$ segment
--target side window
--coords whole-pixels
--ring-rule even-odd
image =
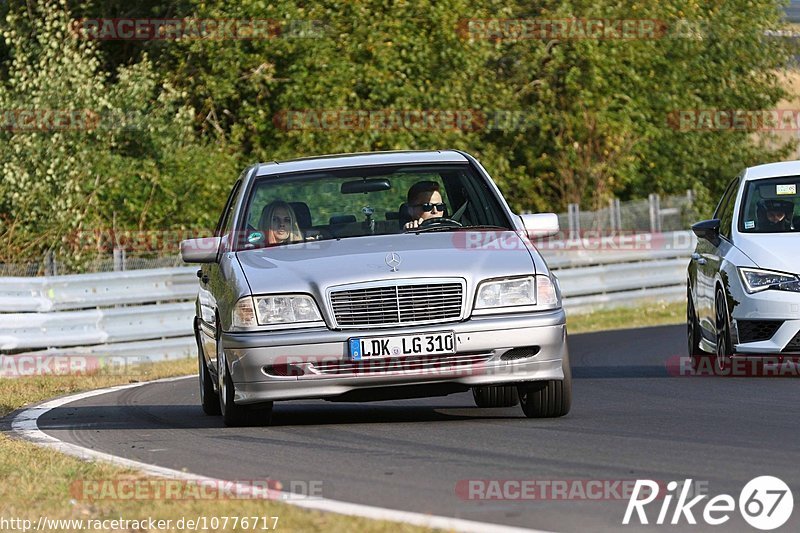
[[[738,190],[739,179],[737,178],[732,181],[720,206],[720,211],[717,216],[720,220],[720,234],[727,239],[730,239],[732,229],[734,208],[736,204],[736,198]]]
[[[720,218],[721,214],[728,202],[734,183],[738,181],[738,177],[728,184],[716,208],[714,213],[713,218]]]
[[[241,180],[238,180],[234,186],[229,196],[224,210],[221,216],[215,231],[215,236],[222,236],[230,232],[233,221],[233,212],[235,208],[241,184]]]

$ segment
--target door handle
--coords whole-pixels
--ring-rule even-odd
[[[701,265],[705,265],[707,262],[707,260],[703,258],[700,254],[695,252],[696,253],[692,253],[691,258],[694,261]]]

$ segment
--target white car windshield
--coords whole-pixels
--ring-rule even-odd
[[[488,226],[505,229],[513,228],[495,193],[484,178],[475,174],[469,165],[450,165],[375,167],[361,167],[318,172],[263,176],[255,179],[245,204],[244,227],[239,228],[244,241],[239,243],[239,250],[317,240],[339,239],[403,233],[409,231],[456,231],[460,229]]]
[[[800,231],[800,196],[797,191],[800,187],[800,177],[789,177],[752,181],[747,184],[744,196],[744,201],[740,219],[740,231],[746,233],[776,233],[796,231]]]

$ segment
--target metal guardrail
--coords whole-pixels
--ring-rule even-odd
[[[562,249],[556,249],[560,243],[540,251],[560,281],[565,309],[568,314],[581,314],[605,308],[641,305],[650,302],[678,302],[686,298],[686,271],[691,253],[696,246],[696,238],[692,232],[683,231],[670,233],[629,235],[619,239],[600,239],[571,245],[568,240]]]
[[[673,259],[635,263],[624,263],[608,266],[599,266],[555,271],[561,283],[564,300],[568,303],[575,297],[586,297],[596,294],[618,294],[625,296],[625,292],[653,289],[680,285],[686,274],[687,261],[679,258]]]
[[[132,364],[139,362],[147,362],[195,357],[197,353],[196,343],[193,336],[186,336],[182,330],[181,337],[165,338],[154,340],[137,341],[74,347],[49,348],[45,350],[39,350],[23,353],[22,355],[34,354],[44,357],[57,357],[84,356],[102,358],[129,358]]]
[[[5,314],[0,325],[0,350],[15,350],[31,348],[79,346],[182,336],[191,333],[191,329],[195,306],[193,302],[181,302],[177,303],[144,305],[104,309],[47,313],[21,313]]]
[[[112,272],[31,278],[27,277],[0,277],[0,312],[44,312],[83,309],[117,305],[187,300],[195,297],[197,292],[196,268],[180,267],[132,271]]]
[[[140,356],[153,360],[194,355],[195,350],[191,330],[197,286],[196,267],[171,268],[36,278],[0,278],[0,350],[17,353],[22,352],[52,355]],[[685,297],[686,266],[695,242],[690,232],[675,232],[642,237],[632,238],[543,243],[539,248],[560,281],[568,314],[587,312],[598,308],[640,304],[649,301],[679,301]]]

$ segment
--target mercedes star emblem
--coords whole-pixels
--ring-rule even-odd
[[[386,264],[390,267],[392,272],[396,272],[401,262],[401,258],[400,258],[399,254],[395,253],[396,252],[392,252],[386,255],[385,260]]]

